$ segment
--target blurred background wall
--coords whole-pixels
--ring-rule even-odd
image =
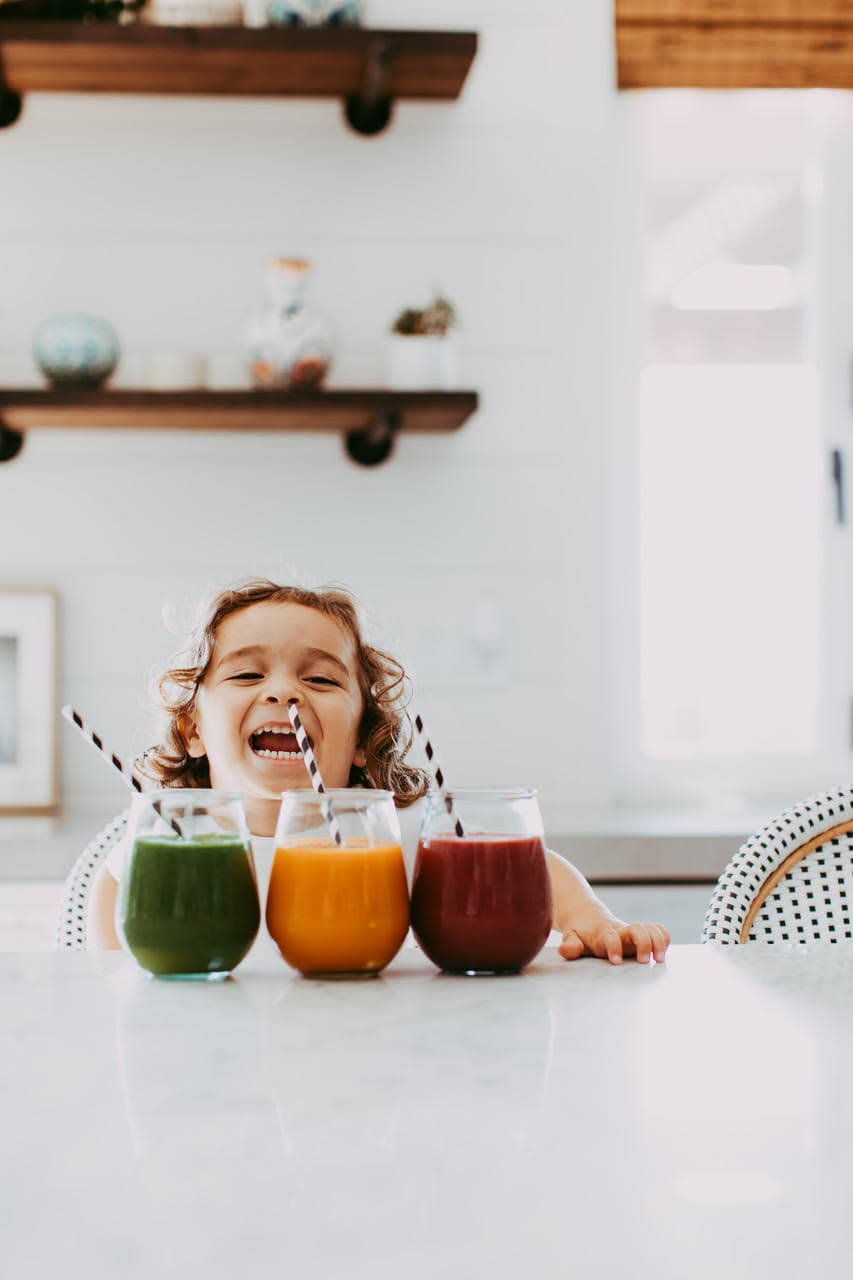
[[[54,585],[62,601],[61,698],[79,706],[121,754],[149,744],[153,723],[144,693],[148,675],[176,646],[172,628],[185,624],[200,594],[244,575],[348,584],[367,608],[374,638],[402,656],[418,682],[419,698],[451,778],[461,783],[538,785],[549,831],[568,830],[575,814],[607,804],[604,735],[604,468],[608,378],[608,174],[619,167],[611,142],[616,110],[610,7],[545,0],[369,0],[370,25],[477,29],[481,45],[461,101],[451,105],[400,104],[389,132],[368,140],[351,132],[335,102],[30,96],[20,123],[0,136],[0,377],[5,384],[39,383],[28,352],[36,325],[51,312],[81,309],[111,317],[125,355],[114,386],[136,381],[150,352],[165,348],[204,352],[215,386],[240,382],[243,329],[262,297],[262,267],[269,255],[304,255],[315,264],[309,299],[331,320],[337,341],[333,385],[381,384],[384,333],[401,305],[423,305],[437,287],[456,303],[462,324],[460,381],[482,395],[479,414],[456,435],[400,439],[391,461],[370,471],[350,462],[337,436],[58,431],[30,432],[22,455],[0,470],[0,576],[6,584]],[[67,727],[61,731],[63,830],[93,828],[123,805],[123,789]]]

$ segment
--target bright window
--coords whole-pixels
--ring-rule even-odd
[[[853,179],[834,192],[830,219],[825,186],[834,173],[828,138],[845,118],[835,149],[849,168],[853,107],[826,93],[673,91],[627,96],[625,109],[638,162],[621,195],[622,240],[630,246],[620,268],[624,280],[634,252],[639,305],[633,318],[619,318],[621,400],[614,414],[612,729],[615,800],[626,804],[747,806],[771,796],[789,800],[850,778],[850,535],[838,517],[845,495],[833,486],[830,464],[834,454],[843,473],[850,411],[847,380],[853,323],[837,334],[830,296],[850,297],[853,281],[838,280],[842,230],[850,225]]]
[[[816,750],[819,648],[820,482],[815,372],[805,365],[647,365],[642,377],[640,435],[640,600],[642,748],[645,755],[664,759],[813,754]]]

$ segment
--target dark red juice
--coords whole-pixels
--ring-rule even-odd
[[[411,918],[413,932],[426,955],[439,967],[450,972],[480,971],[485,972],[516,971],[533,960],[547,939],[552,923],[552,898],[543,841],[540,837],[492,835],[465,837],[443,835],[426,837],[419,843],[413,879]]]

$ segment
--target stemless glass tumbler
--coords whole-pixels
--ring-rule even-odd
[[[248,953],[260,926],[259,898],[249,833],[240,793],[198,789],[141,792],[134,797],[128,828],[129,855],[120,883],[116,915],[119,936],[142,968],[157,977],[215,980],[225,978]]]
[[[266,918],[268,930],[287,963],[307,976],[364,977],[375,975],[391,961],[404,941],[409,925],[408,891],[398,821],[391,791],[356,789],[331,789],[320,795],[306,789],[284,792],[276,832],[276,846],[267,900]],[[329,801],[332,807],[334,830],[328,821]],[[343,839],[338,845],[333,837],[335,829]]]
[[[414,935],[428,957],[442,970],[470,974],[514,973],[533,960],[547,939],[552,923],[552,902],[542,822],[535,791],[522,789],[508,790],[467,789],[449,792],[453,813],[449,813],[443,797],[433,791],[428,795],[413,877],[411,919]],[[455,833],[457,818],[465,835]]]

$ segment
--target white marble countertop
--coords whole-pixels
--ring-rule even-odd
[[[850,1166],[853,1137],[853,947],[792,948],[754,945],[728,948],[673,947],[666,965],[612,967],[594,960],[567,965],[550,949],[520,977],[470,979],[439,976],[416,950],[404,950],[382,978],[364,982],[318,982],[299,978],[261,947],[225,985],[181,984],[147,979],[124,954],[8,953],[0,955],[0,1134],[0,1269],[15,1280],[289,1277],[293,1280],[524,1279],[541,1275],[702,1280],[706,1277],[795,1277],[847,1271],[853,1243]]]

